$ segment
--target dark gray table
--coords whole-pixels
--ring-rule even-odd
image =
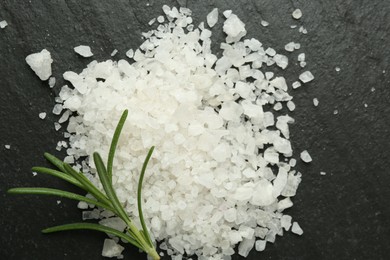
[[[303,181],[294,200],[295,206],[287,212],[299,221],[305,232],[301,238],[290,233],[278,238],[274,245],[268,244],[266,251],[261,253],[252,252],[247,259],[388,259],[390,255],[389,244],[390,154],[390,105],[390,2],[354,0],[292,1],[280,0],[236,1],[150,1],[148,7],[146,1],[110,1],[42,0],[22,1],[0,0],[0,20],[4,19],[10,24],[4,30],[0,30],[0,166],[0,259],[104,259],[100,256],[104,235],[92,232],[73,232],[41,236],[40,230],[45,227],[80,220],[81,213],[76,207],[76,202],[63,199],[61,204],[57,205],[57,197],[11,196],[5,194],[6,189],[17,186],[49,186],[77,191],[58,180],[45,176],[32,176],[30,166],[46,164],[41,154],[46,151],[54,152],[56,143],[62,134],[53,130],[53,122],[58,118],[50,113],[61,84],[61,73],[67,70],[80,71],[91,59],[80,58],[73,51],[73,47],[82,44],[91,45],[97,60],[109,59],[112,50],[119,49],[115,59],[124,58],[127,50],[138,46],[142,41],[140,33],[149,29],[146,22],[162,13],[161,8],[163,4],[187,6],[193,10],[195,24],[205,19],[206,14],[215,6],[222,10],[231,9],[245,22],[249,37],[253,37],[281,52],[285,44],[291,41],[300,42],[308,60],[308,67],[316,77],[314,81],[292,92],[297,108],[292,114],[296,121],[290,130],[294,151],[309,150],[314,160],[309,166],[299,162],[296,168],[303,173]],[[59,81],[54,89],[49,89],[46,82],[41,82],[24,62],[26,55],[45,48],[51,51],[53,59],[53,74]],[[147,259],[129,246],[125,252],[126,259]],[[302,35],[288,27],[292,24],[304,25],[309,31],[308,35]],[[301,69],[294,64],[284,74],[291,81]],[[303,11],[303,18],[298,22],[292,21],[291,12],[298,7]],[[224,38],[220,23],[213,32],[215,42]],[[38,112],[47,111],[49,116],[43,121],[38,118]],[[321,104],[315,109],[311,103],[315,96]],[[259,26],[262,19],[271,23],[269,27]],[[11,150],[4,149],[5,144],[11,144]],[[320,171],[328,172],[326,176],[320,176]],[[341,71],[337,73],[334,67],[340,67]],[[335,109],[340,112],[336,115],[332,114]],[[218,45],[212,46],[216,52]],[[237,255],[232,259],[242,259]]]

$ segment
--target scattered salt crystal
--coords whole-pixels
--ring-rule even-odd
[[[299,28],[299,32],[303,34],[307,34],[307,29],[302,26]]]
[[[262,240],[257,240],[255,244],[255,247],[256,251],[264,251],[266,247],[266,242],[268,241]]]
[[[274,61],[276,62],[277,66],[282,67],[280,68],[285,69],[287,67],[288,63],[288,58],[285,56],[280,54],[276,54],[273,58]]]
[[[47,80],[51,75],[52,73],[51,65],[53,61],[51,57],[50,52],[45,49],[44,49],[40,52],[31,54],[26,57],[26,61],[27,63],[39,78],[43,81]]]
[[[56,203],[57,201],[57,205],[61,204],[61,200],[57,200]]]
[[[312,81],[314,78],[313,74],[309,71],[307,71],[303,72],[301,75],[300,73],[299,79],[304,83],[306,83]]]
[[[290,100],[290,101],[287,102],[287,107],[290,111],[294,111],[296,107],[294,102]]]
[[[292,224],[291,225],[292,219],[292,217],[288,215],[283,215],[281,218],[281,227],[285,229],[287,231],[289,230]]]
[[[366,103],[364,103],[364,107],[367,108],[368,106],[368,104]]]
[[[121,255],[121,254],[124,249],[125,248],[118,244],[112,239],[105,239],[102,251],[102,256],[107,257],[117,257]]]
[[[301,45],[300,43],[295,43],[294,49],[296,50],[300,49]]]
[[[283,107],[281,103],[279,102],[275,103],[275,105],[273,107],[274,110],[277,111],[281,110]]]
[[[134,50],[133,49],[129,49],[126,53],[126,56],[129,58],[133,58],[134,56]]]
[[[45,119],[47,114],[45,113],[47,112],[42,112],[40,113],[39,114],[39,118],[43,120],[44,119]]]
[[[292,88],[295,89],[299,88],[301,85],[302,84],[298,81],[296,81],[292,83]]]
[[[291,42],[285,45],[285,50],[291,52],[293,52],[295,50],[295,46],[296,46],[294,42]]]
[[[297,28],[297,25],[291,25],[290,28],[293,29]]]
[[[35,177],[37,174],[37,172],[32,172],[32,175]]]
[[[232,13],[232,10],[225,10],[223,13],[223,15],[226,17],[224,18],[229,18]]]
[[[301,62],[305,61],[305,53],[300,53],[298,56],[297,60]]]
[[[110,55],[111,57],[115,56],[118,52],[117,48],[116,50],[115,48]]]
[[[337,115],[339,112],[336,108],[333,112],[334,115]]]
[[[324,175],[322,176],[326,175],[326,172],[322,172],[321,170],[320,175]]]
[[[151,19],[148,23],[149,26],[153,25],[156,21],[156,18],[152,18],[154,19]]]
[[[339,66],[338,68],[337,66],[335,69],[336,72],[339,72],[340,70]]]
[[[265,27],[269,26],[269,22],[265,21],[266,20],[261,20],[261,24],[264,28]]]
[[[291,160],[290,158],[289,164],[292,168],[293,167],[296,165],[296,159],[292,158]]]
[[[49,81],[48,83],[50,88],[53,88],[55,86],[56,82],[56,78],[55,77],[51,77],[50,76]]]
[[[372,87],[371,90],[371,92],[374,92],[375,91],[375,87]]]
[[[80,45],[76,47],[74,47],[74,51],[78,54],[83,57],[89,57],[93,56],[93,54],[90,47],[85,45]]]
[[[299,9],[295,9],[292,14],[292,17],[295,19],[300,19],[302,16],[302,11]]]
[[[58,131],[61,127],[61,126],[58,122],[54,122],[54,126],[56,131]]]
[[[164,16],[161,15],[157,17],[157,22],[159,23],[163,23],[165,20]]]
[[[319,104],[319,102],[317,98],[313,98],[313,105],[317,107]]]
[[[80,201],[77,206],[79,209],[88,209],[88,203],[84,202],[85,201]]]
[[[223,31],[227,34],[226,42],[229,43],[235,42],[239,41],[242,37],[246,35],[247,31],[245,29],[245,25],[235,14],[231,14],[226,20],[224,23],[223,27]]]
[[[293,232],[291,233],[294,233],[298,235],[302,235],[303,233],[303,231],[297,222],[293,222],[291,231]]]
[[[301,152],[300,156],[302,160],[303,161],[307,163],[308,163],[312,161],[312,159],[310,155],[307,150],[305,150]]]
[[[9,149],[8,150],[12,147],[9,145],[4,145],[5,149]]]
[[[56,115],[59,115],[61,112],[63,108],[62,104],[56,104],[53,108],[52,113]]]
[[[272,48],[271,49],[270,47],[266,49],[265,52],[267,55],[271,56],[275,56],[276,55],[276,51]]]
[[[218,8],[214,8],[207,16],[207,24],[210,26],[208,27],[213,27],[218,21]]]
[[[74,163],[74,157],[72,156],[67,156],[64,158],[64,162],[70,164]]]
[[[3,20],[4,21],[0,21],[0,28],[3,29],[7,26],[8,26],[8,25],[7,21]]]

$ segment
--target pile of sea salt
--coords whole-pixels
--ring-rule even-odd
[[[100,186],[91,155],[95,150],[106,157],[115,127],[123,110],[128,109],[129,115],[120,139],[113,170],[113,182],[119,198],[131,216],[137,217],[136,189],[140,170],[148,150],[152,146],[156,147],[148,168],[143,189],[144,213],[150,231],[159,246],[175,259],[182,259],[183,255],[197,255],[199,259],[229,259],[238,244],[238,254],[246,257],[252,248],[260,251],[292,227],[292,232],[300,235],[303,231],[291,216],[283,214],[284,210],[291,207],[293,197],[301,180],[301,174],[292,168],[296,163],[289,138],[289,124],[295,122],[289,115],[276,112],[289,102],[288,109],[295,108],[285,78],[266,70],[274,64],[284,69],[288,64],[288,58],[271,48],[264,48],[259,40],[242,38],[246,35],[245,24],[229,10],[224,12],[225,19],[223,29],[227,36],[226,41],[220,44],[223,53],[219,58],[211,52],[211,31],[203,22],[196,28],[192,23],[190,9],[163,6],[166,19],[158,17],[158,28],[142,34],[146,41],[133,53],[133,64],[125,60],[99,62],[93,61],[79,74],[69,71],[64,73],[64,77],[73,87],[63,86],[59,95],[55,109],[56,114],[63,112],[59,123],[68,122],[65,135],[69,144],[60,142],[60,147],[67,148],[65,161],[72,163],[96,184]],[[83,212],[83,219],[99,219],[104,224],[123,231],[126,226],[110,213],[94,208]],[[111,241],[105,243],[104,256],[120,256],[121,248]],[[208,25],[212,27],[218,20],[218,10],[214,9],[207,18]],[[299,79],[304,83],[313,79],[311,72],[304,72]],[[88,209],[91,205],[80,203],[79,208]]]

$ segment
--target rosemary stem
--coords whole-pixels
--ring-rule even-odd
[[[160,257],[154,247],[149,245],[148,241],[145,240],[144,236],[142,236],[142,235],[136,226],[130,221],[126,221],[126,223],[130,232],[135,236],[140,243],[140,244],[143,248],[145,252],[146,253],[151,256],[154,260],[159,260],[160,258]]]

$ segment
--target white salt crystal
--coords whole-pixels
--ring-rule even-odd
[[[245,25],[235,14],[231,14],[224,23],[223,27],[223,31],[227,34],[227,43],[235,42],[239,41],[242,37],[246,35]]]
[[[321,170],[320,175],[324,176],[325,174],[326,176],[326,172],[322,172]]]
[[[364,107],[367,108],[368,106],[368,104],[366,103],[364,103]]]
[[[294,111],[296,107],[294,102],[290,100],[290,101],[287,102],[287,106],[290,111]]]
[[[300,157],[302,160],[303,161],[307,163],[308,163],[312,161],[312,159],[310,155],[307,150],[305,150],[301,152]]]
[[[56,104],[53,108],[52,113],[56,115],[59,115],[61,112],[63,108],[62,104]]]
[[[304,83],[306,83],[311,81],[315,78],[314,77],[310,71],[307,71],[303,72],[301,75],[300,73],[299,79]]]
[[[297,60],[301,62],[305,61],[305,53],[300,53],[297,58]]]
[[[37,174],[37,172],[32,172],[32,175],[35,177]]]
[[[338,68],[337,66],[335,69],[336,72],[339,72],[340,70],[339,66]]]
[[[281,103],[279,102],[275,103],[275,105],[273,107],[274,110],[277,111],[281,110],[283,107]]]
[[[54,126],[56,131],[58,131],[61,127],[61,125],[59,123],[55,122],[54,121]]]
[[[107,257],[117,257],[121,255],[121,254],[124,249],[125,248],[118,244],[112,239],[105,239],[102,251],[102,256]]]
[[[298,235],[302,235],[303,233],[303,231],[297,222],[293,222],[291,231],[293,232],[291,233],[294,233]]]
[[[153,25],[155,23],[156,19],[157,18],[152,18],[154,19],[151,19],[148,23],[149,26]]]
[[[375,87],[372,87],[371,90],[371,92],[374,92],[375,91]]]
[[[288,215],[283,215],[281,218],[281,227],[285,229],[287,231],[289,230],[292,224],[291,225],[292,219],[292,217]]]
[[[304,68],[306,66],[306,62],[304,61],[302,61],[299,63],[302,68]]]
[[[255,247],[256,251],[264,251],[266,247],[266,242],[268,241],[262,240],[257,240],[255,244]]]
[[[11,145],[4,145],[5,149],[9,150],[11,147]]]
[[[74,51],[78,54],[83,57],[89,57],[93,56],[93,54],[90,47],[85,45],[80,45],[76,47],[74,47]]]
[[[88,209],[88,203],[84,202],[85,201],[80,201],[77,206],[79,209]]]
[[[223,13],[223,14],[225,17],[226,18],[230,18],[228,17],[232,14],[232,10],[225,10]]]
[[[295,19],[300,19],[302,16],[302,11],[299,9],[295,9],[292,14],[292,17]]]
[[[293,52],[295,49],[295,43],[293,42],[291,42],[285,45],[285,50],[291,52]]]
[[[307,34],[307,29],[302,26],[299,28],[299,32],[303,34]]]
[[[266,20],[261,20],[261,22],[260,22],[263,27],[265,27],[269,26],[269,22],[265,21]]]
[[[224,219],[229,222],[233,222],[235,221],[237,216],[236,210],[235,208],[231,208],[229,209],[224,211]]]
[[[115,48],[110,55],[111,57],[115,56],[118,52],[117,48],[116,50]]]
[[[318,106],[319,104],[319,102],[317,98],[313,98],[313,104],[314,106]]]
[[[276,55],[276,51],[272,48],[268,47],[265,51],[266,54],[270,56],[275,56]]]
[[[301,85],[302,84],[298,81],[296,81],[292,83],[292,88],[295,89],[299,88]]]
[[[133,49],[129,49],[126,53],[126,56],[129,58],[133,58],[134,56],[134,50]]]
[[[286,198],[284,199],[279,201],[278,204],[278,210],[282,211],[287,208],[289,208],[293,206],[293,204],[290,198]]]
[[[282,67],[280,68],[285,69],[287,67],[288,63],[288,59],[285,55],[277,54],[273,57],[274,62],[275,61],[277,65],[277,66]]]
[[[164,16],[161,15],[157,17],[157,21],[160,23],[163,23],[165,19]]]
[[[238,254],[244,257],[247,257],[249,253],[252,249],[254,247],[255,239],[254,237],[250,239],[244,239],[239,245],[238,250]]]
[[[40,52],[31,54],[26,57],[26,61],[27,63],[40,79],[43,81],[47,80],[51,75],[52,73],[51,65],[53,61],[51,57],[50,52],[45,49],[44,49]]]
[[[55,77],[51,77],[50,76],[49,81],[48,83],[50,88],[53,88],[55,86],[56,82],[56,78]]]
[[[213,27],[218,21],[218,8],[214,8],[207,16],[207,24],[210,26],[208,27]]]
[[[3,29],[7,26],[8,26],[8,25],[7,21],[3,20],[4,21],[0,21],[0,28]]]
[[[61,205],[61,201],[59,200],[56,201],[58,206],[60,203]]]
[[[336,109],[336,110],[333,111],[333,114],[336,115],[340,112]]]
[[[289,164],[292,168],[293,167],[296,165],[296,160],[297,159],[291,158],[289,162]]]
[[[74,157],[72,156],[67,156],[64,158],[64,162],[70,164],[74,163]]]
[[[44,119],[45,119],[47,114],[45,113],[47,112],[42,112],[40,113],[39,114],[39,118],[43,120]]]

